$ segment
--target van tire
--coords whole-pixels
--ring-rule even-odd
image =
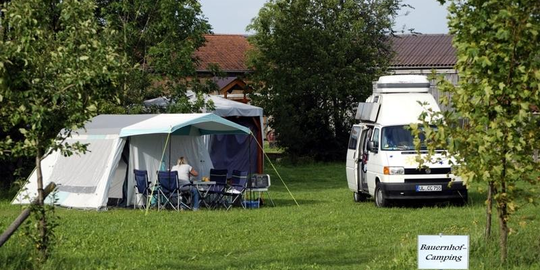
[[[353,192],[353,198],[355,202],[363,202],[367,200],[367,195],[363,193],[359,192]]]
[[[374,197],[375,201],[375,205],[380,208],[388,207],[390,204],[388,200],[381,189],[379,185],[377,184],[375,191],[375,195]]]

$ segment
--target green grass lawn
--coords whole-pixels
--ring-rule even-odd
[[[537,207],[529,204],[523,206],[510,222],[513,231],[509,239],[509,263],[503,266],[499,264],[496,220],[494,215],[494,238],[486,243],[483,237],[485,220],[484,197],[474,186],[470,191],[471,203],[465,207],[443,206],[414,206],[379,209],[372,202],[354,203],[346,184],[344,163],[303,165],[299,167],[278,166],[279,172],[301,206],[296,205],[275,173],[268,171],[272,176],[271,194],[278,206],[250,210],[234,209],[230,211],[216,210],[202,210],[197,212],[151,211],[146,216],[142,210],[114,209],[103,212],[59,209],[60,225],[57,229],[58,242],[50,259],[43,269],[417,269],[416,257],[417,235],[446,234],[470,236],[470,269],[540,269],[540,222]],[[0,269],[24,269],[29,267],[27,260],[29,248],[18,232],[0,250]],[[0,202],[0,230],[4,230],[20,212],[20,206],[11,206],[6,198]]]
[[[283,153],[283,149],[280,148],[276,146],[272,147],[270,147],[270,145],[268,141],[264,141],[263,148],[264,146],[264,153],[271,154],[279,154]]]

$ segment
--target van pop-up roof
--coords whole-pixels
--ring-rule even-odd
[[[358,103],[357,112],[355,118],[363,122],[378,123],[384,125],[400,125],[418,122],[418,118],[421,113],[428,109],[439,112],[439,108],[433,96],[428,92],[430,84],[426,76],[418,75],[394,75],[380,77],[376,84],[373,95],[368,98],[366,102]],[[419,102],[425,104],[420,106]]]
[[[430,87],[430,83],[425,76],[419,75],[393,75],[391,76],[383,76],[379,78],[374,89],[374,94],[393,93],[427,93]]]

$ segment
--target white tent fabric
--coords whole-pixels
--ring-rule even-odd
[[[263,109],[259,107],[227,99],[220,96],[214,95],[209,95],[205,94],[204,97],[205,101],[207,102],[211,100],[214,104],[214,110],[211,112],[221,117],[239,116],[248,117],[263,117]],[[159,97],[157,98],[151,99],[144,101],[144,106],[155,106],[164,107],[168,105],[170,101],[164,97]],[[187,96],[191,102],[196,102],[196,97],[195,93],[191,91],[187,91]],[[204,110],[204,112],[210,112],[208,111]]]
[[[264,157],[262,151],[257,145],[262,144],[264,139],[263,110],[262,108],[227,99],[220,96],[203,94],[203,96],[206,102],[213,101],[214,107],[214,111],[203,110],[228,119],[248,127],[251,127],[254,135],[257,141],[244,137],[243,141],[235,144],[228,140],[232,136],[211,136],[205,137],[205,142],[213,160],[216,166],[223,168],[234,167],[238,169],[261,173],[263,172]],[[144,101],[144,105],[148,107],[152,106],[165,107],[171,102],[165,97],[159,97]],[[197,101],[196,94],[192,91],[187,91],[186,95],[193,104]],[[247,122],[241,119],[253,118],[254,122],[250,120]],[[249,155],[248,161],[246,161],[246,155]],[[241,135],[235,139],[240,139]],[[256,150],[250,149],[255,148]]]
[[[69,144],[77,141],[84,143],[89,143],[88,148],[89,152],[87,154],[73,155],[69,157],[59,156],[53,170],[48,182],[52,181],[58,184],[57,193],[57,204],[68,207],[79,208],[97,208],[98,205],[106,204],[107,197],[101,196],[107,194],[111,179],[115,174],[125,141],[117,137],[111,138],[88,140],[69,140]]]
[[[58,185],[55,203],[67,207],[90,209],[101,209],[106,207],[110,192],[114,197],[118,197],[119,187],[118,179],[127,174],[127,201],[129,205],[133,202],[134,182],[133,169],[143,169],[148,171],[149,178],[155,182],[155,171],[170,168],[178,157],[185,156],[197,170],[201,172],[201,176],[207,176],[212,165],[207,149],[203,144],[200,134],[249,134],[249,129],[212,114],[170,114],[168,115],[101,115],[94,118],[82,129],[77,131],[68,141],[69,143],[78,142],[85,144],[89,144],[87,153],[65,157],[56,152],[51,153],[42,162],[43,181],[45,186],[50,182],[54,182]],[[28,182],[15,198],[13,203],[28,203],[37,196],[37,176],[35,170],[29,178]],[[129,166],[120,166],[125,143],[129,143]]]
[[[208,99],[213,100],[215,109],[213,113],[220,116],[225,117],[232,116],[259,117],[263,117],[263,109],[259,107],[242,103],[240,102],[234,101],[218,96],[209,96]]]

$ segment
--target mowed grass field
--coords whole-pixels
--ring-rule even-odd
[[[203,210],[197,212],[151,211],[146,215],[142,210],[124,209],[110,209],[104,212],[73,210],[58,208],[61,223],[56,230],[57,243],[51,257],[42,269],[417,269],[417,235],[445,234],[470,236],[470,269],[540,269],[540,221],[539,208],[531,204],[524,205],[510,222],[512,232],[509,238],[509,264],[500,265],[498,251],[498,229],[495,214],[493,225],[493,238],[486,243],[483,233],[485,224],[484,194],[475,185],[470,188],[470,203],[464,207],[439,205],[405,206],[381,209],[375,207],[373,201],[358,203],[353,202],[351,193],[347,188],[344,163],[278,166],[279,172],[301,206],[297,206],[269,164],[265,167],[272,177],[271,193],[277,207],[265,206],[259,209]],[[28,261],[29,247],[21,234],[17,232],[0,251],[0,269],[25,269],[31,267]],[[5,198],[0,203],[0,230],[4,230],[21,211],[20,206],[9,205],[9,199]]]

